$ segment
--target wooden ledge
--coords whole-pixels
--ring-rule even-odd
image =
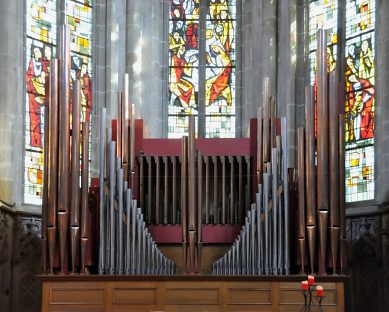
[[[121,281],[125,282],[138,281],[203,281],[238,282],[246,281],[251,282],[298,282],[307,279],[307,275],[269,276],[262,275],[262,276],[246,276],[240,275],[232,276],[226,275],[227,276],[208,275],[173,275],[169,276],[163,275],[38,275],[37,278],[44,282],[108,282]],[[315,276],[315,280],[320,283],[345,282],[350,277],[347,275],[328,275],[326,276]]]

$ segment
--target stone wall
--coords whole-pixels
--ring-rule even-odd
[[[0,310],[12,312],[36,312],[40,311],[41,301],[41,283],[36,277],[41,271],[41,245],[40,241],[41,223],[40,216],[16,212],[12,209],[5,209],[6,206],[0,202]]]

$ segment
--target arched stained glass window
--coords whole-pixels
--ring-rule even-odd
[[[345,49],[346,67],[345,77],[346,95],[345,111],[346,159],[346,201],[350,202],[374,199],[374,130],[375,68],[374,50],[375,30],[375,0],[348,0],[346,4],[346,45]]]
[[[57,17],[58,2],[54,0],[26,0],[26,91],[25,142],[24,198],[24,203],[41,205],[43,185],[43,152],[44,106],[48,104],[48,86],[51,58],[56,55]],[[82,120],[89,120],[92,102],[91,91],[91,44],[92,22],[92,1],[75,1],[65,0],[65,21],[71,28],[72,78],[80,78],[83,89],[82,104]]]
[[[235,49],[236,7],[236,0],[209,0],[205,2],[198,0],[170,0],[169,35],[169,86],[168,109],[168,137],[180,137],[187,132],[188,122],[188,115],[199,116],[199,111],[203,111],[205,115],[205,137],[235,137]],[[205,50],[205,55],[199,54],[201,44]],[[204,31],[200,30],[200,25],[205,25]],[[206,11],[200,14],[202,9]],[[201,75],[201,69],[205,70]]]

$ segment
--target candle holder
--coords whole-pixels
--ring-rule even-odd
[[[313,291],[317,291],[317,287],[318,285],[316,283],[312,285],[308,285],[308,289],[307,290],[303,289],[301,291],[304,297],[304,305],[302,309],[299,311],[304,312],[309,312],[313,311],[324,312],[324,310],[322,306],[325,296],[321,296],[313,295]]]
[[[322,306],[322,302],[323,302],[325,296],[316,296],[317,303],[318,307],[317,311],[320,312],[324,312],[324,310]]]

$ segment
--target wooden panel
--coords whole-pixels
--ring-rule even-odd
[[[279,291],[279,305],[300,305],[304,304],[304,298],[302,294],[300,289],[294,285],[286,286],[280,284]],[[322,283],[325,290],[326,296],[323,302],[323,306],[331,306],[335,305],[338,300],[337,297],[336,285],[332,283],[328,284]],[[315,293],[313,291],[313,296]],[[315,298],[312,300],[316,300]]]
[[[62,288],[52,288],[50,292],[50,304],[74,304],[81,305],[100,304],[104,304],[104,289],[100,288],[94,288],[80,288],[76,289]]]
[[[53,304],[55,305],[50,305],[50,307],[48,311],[53,312],[65,312],[69,311],[74,312],[102,312],[106,311],[104,305],[92,305],[94,304],[89,305],[71,304],[67,305],[59,304]]]
[[[261,305],[265,304],[267,305],[271,304],[271,289],[267,288],[228,288],[227,298],[227,304],[231,305],[254,304]]]
[[[165,300],[166,304],[171,305],[215,305],[219,304],[218,288],[167,288],[166,291]]]
[[[113,304],[117,305],[121,304],[134,305],[151,305],[156,304],[157,299],[156,296],[156,288],[113,288]]]

